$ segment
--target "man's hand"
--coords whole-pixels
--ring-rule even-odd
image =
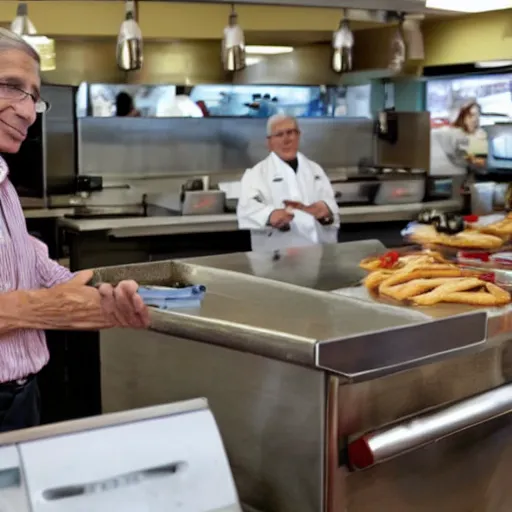
[[[149,326],[149,311],[137,293],[138,285],[132,281],[124,281],[113,287],[107,284],[102,284],[97,288],[88,285],[93,276],[93,271],[87,270],[79,272],[69,281],[52,287],[35,290],[19,290],[0,294],[0,336],[16,329],[63,330],[73,329],[80,330],[96,330],[114,327],[144,328]]]
[[[120,281],[114,288],[111,284],[104,283],[99,286],[99,291],[102,298],[102,308],[105,314],[109,316],[116,325],[121,327],[142,328],[148,328],[150,323],[149,311],[137,291],[139,286],[135,281],[131,280]]]
[[[293,213],[291,213],[284,209],[277,209],[272,212],[269,218],[269,222],[271,226],[277,229],[281,229],[284,228],[290,224],[294,217]]]
[[[319,201],[308,206],[303,210],[305,211],[314,217],[318,220],[326,220],[332,217],[332,213],[324,201]]]
[[[297,201],[288,200],[284,200],[283,202],[286,207],[289,208],[300,210],[305,210],[306,206],[302,203]]]
[[[149,326],[149,312],[141,297],[137,294],[138,284],[134,281],[122,281],[114,287],[106,283],[102,283],[97,289],[86,284],[92,279],[93,272],[88,270],[77,273],[74,278],[61,286],[69,288],[75,288],[77,293],[81,294],[86,302],[94,302],[95,296],[99,292],[101,311],[105,318],[107,324],[117,327],[144,328]]]

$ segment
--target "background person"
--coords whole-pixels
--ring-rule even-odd
[[[240,229],[251,229],[252,250],[274,250],[289,247],[296,247],[321,243],[336,243],[339,224],[339,215],[338,208],[330,182],[322,168],[299,152],[300,132],[296,118],[283,115],[275,115],[267,121],[267,141],[270,152],[268,157],[251,169],[246,170],[241,182],[241,191],[237,209],[238,222]]]

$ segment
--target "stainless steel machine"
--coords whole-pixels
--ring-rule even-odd
[[[242,512],[220,435],[206,399],[195,399],[190,401],[154,407],[31,429],[0,435],[0,509],[4,512],[53,512],[112,511],[135,512],[152,511]]]
[[[361,258],[384,251],[383,245],[372,240],[267,253],[246,253],[100,269],[96,278],[113,282],[130,277],[143,283],[164,284],[179,282],[205,284],[208,291],[200,310],[153,312],[151,331],[106,331],[101,333],[101,387],[104,412],[109,412],[201,395],[207,396],[222,432],[242,502],[261,512],[373,512],[380,510],[399,512],[509,512],[512,507],[512,491],[508,483],[512,466],[512,357],[512,307],[492,310],[454,306],[411,309],[375,302],[356,286],[364,273],[357,267]]]

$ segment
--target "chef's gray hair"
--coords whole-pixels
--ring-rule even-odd
[[[21,37],[9,30],[2,27],[0,27],[0,53],[5,51],[12,50],[18,50],[23,52],[31,57],[40,65],[40,57],[37,51]]]
[[[294,122],[296,127],[298,128],[298,122],[296,118],[294,116],[282,114],[275,114],[268,119],[267,124],[266,133],[267,131],[267,137],[270,137],[272,135],[273,129],[275,125],[281,122],[290,120]]]

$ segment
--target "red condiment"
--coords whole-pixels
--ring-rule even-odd
[[[380,267],[383,268],[391,268],[395,265],[399,258],[399,253],[395,251],[391,251],[379,257],[380,261]]]

